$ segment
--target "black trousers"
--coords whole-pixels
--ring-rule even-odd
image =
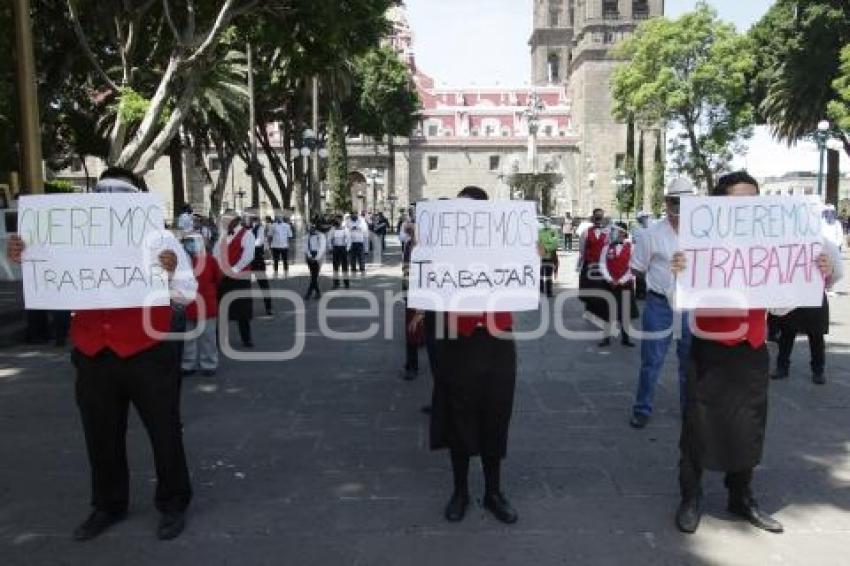
[[[554,264],[545,260],[541,265],[541,271],[540,290],[541,294],[545,293],[549,297],[553,296],[553,288]]]
[[[348,252],[345,246],[333,246],[332,250],[333,278],[335,288],[339,286],[339,273],[342,272],[345,287],[348,288],[350,284],[349,277],[349,271]]]
[[[129,475],[126,451],[126,436],[129,405],[134,405],[151,441],[157,478],[155,501],[157,509],[162,512],[184,511],[190,502],[192,493],[183,445],[180,409],[180,387],[179,360],[172,345],[163,343],[128,358],[121,358],[109,350],[92,357],[75,350],[71,359],[77,370],[76,398],[83,425],[91,470],[92,504],[96,509],[111,512],[126,512],[129,501]]]
[[[263,247],[257,247],[255,253],[255,257],[251,264],[251,269],[261,290],[266,313],[270,314],[272,311],[271,297],[269,291],[270,287],[266,273],[266,267]]]
[[[682,499],[693,499],[702,495],[701,479],[703,471],[700,466],[685,454],[682,454],[679,465],[679,480]],[[753,469],[736,472],[726,472],[724,482],[729,494],[729,498],[733,500],[740,500],[751,496],[751,486],[753,474]]]
[[[321,296],[321,291],[319,287],[318,281],[321,265],[319,262],[311,259],[307,259],[307,265],[309,270],[310,276],[309,286],[305,297],[309,298],[314,291],[317,296]]]
[[[276,275],[278,272],[278,267],[280,262],[282,261],[284,274],[288,274],[289,267],[288,248],[272,248],[273,264],[273,269]]]
[[[358,270],[358,266],[361,273],[365,273],[365,248],[364,243],[352,243],[350,251],[350,258],[349,263],[352,271],[356,273]]]
[[[819,332],[807,332],[811,358],[810,366],[814,373],[823,373],[825,366],[825,338],[823,334]],[[786,370],[790,369],[790,359],[796,338],[797,333],[789,329],[785,328],[781,330],[778,341],[779,349],[777,364],[779,368]]]

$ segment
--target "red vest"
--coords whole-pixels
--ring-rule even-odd
[[[239,261],[242,257],[243,253],[243,242],[249,231],[243,227],[239,232],[236,232],[231,242],[227,246],[227,265],[221,265],[220,268],[227,276],[234,276],[233,268]],[[240,272],[246,272],[250,271],[251,267],[249,262]]]
[[[203,301],[203,307],[200,311],[203,315],[202,319],[213,319],[217,317],[218,309],[218,288],[222,275],[217,263],[211,255],[205,255],[201,258],[193,258],[193,265],[198,284],[197,297],[186,309],[186,315],[189,320],[197,321],[199,317],[199,301]],[[198,268],[199,262],[203,264],[200,272]]]
[[[595,233],[596,229],[595,227],[590,227],[586,232],[584,259],[585,263],[599,263],[602,251],[606,244],[608,239],[608,230],[600,229],[598,237]]]
[[[70,336],[73,344],[84,355],[92,357],[105,349],[111,350],[121,358],[127,358],[150,348],[160,343],[160,338],[146,333],[145,320],[145,310],[149,312],[148,323],[153,333],[166,333],[170,331],[172,310],[170,306],[161,307],[112,309],[77,311],[72,318]]]
[[[449,313],[449,325],[456,325],[458,336],[470,337],[477,328],[485,328],[492,334],[508,331],[512,328],[512,314],[509,312],[494,312],[492,313],[484,313],[476,315],[464,315],[457,313]]]
[[[606,262],[606,267],[614,282],[618,281],[628,273],[629,273],[630,267],[631,243],[625,242],[618,253],[614,244],[609,246],[605,260]]]
[[[695,321],[696,329],[706,333],[716,334],[725,333],[735,337],[719,339],[708,336],[706,338],[728,346],[735,346],[743,342],[748,342],[754,349],[759,348],[766,343],[766,311],[762,309],[752,309],[747,311],[733,310],[728,311],[729,316],[719,316],[699,313],[713,312],[709,310],[697,311]]]

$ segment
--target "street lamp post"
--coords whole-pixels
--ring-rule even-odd
[[[390,225],[392,228],[395,224],[394,221],[394,217],[395,205],[398,198],[395,194],[393,194],[386,197],[390,205]]]
[[[827,143],[830,138],[830,124],[828,120],[823,120],[818,123],[817,130],[815,134],[815,138],[819,151],[819,166],[817,190],[818,197],[823,195],[823,182],[825,162],[825,158],[827,147]]]
[[[371,169],[368,176],[372,186],[372,204],[373,212],[375,212],[377,208],[377,180],[380,173],[375,169]]]

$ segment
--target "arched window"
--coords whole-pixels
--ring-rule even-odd
[[[560,56],[556,53],[550,53],[547,60],[547,71],[548,79],[549,83],[556,83],[560,82]]]

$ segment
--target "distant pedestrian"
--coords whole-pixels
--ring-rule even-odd
[[[283,272],[283,277],[287,279],[289,268],[289,252],[290,242],[294,237],[291,225],[279,216],[275,221],[271,228],[271,246],[274,276],[277,277],[279,272],[279,266],[282,262]]]
[[[344,228],[340,219],[335,219],[329,236],[332,253],[333,281],[333,288],[336,289],[340,287],[340,273],[342,273],[343,284],[346,289],[350,288],[349,267],[349,256],[351,245],[351,238],[348,230]]]
[[[349,235],[351,243],[350,252],[350,267],[353,272],[365,275],[365,255],[368,242],[368,232],[363,230],[361,223],[355,221],[349,225]]]
[[[562,232],[564,240],[564,247],[565,251],[570,252],[572,251],[573,237],[574,231],[573,220],[569,212],[565,217],[564,222],[562,228]]]
[[[591,216],[592,224],[580,235],[578,264],[579,272],[579,283],[580,299],[584,304],[587,312],[596,318],[604,320],[607,315],[607,301],[597,294],[607,290],[607,286],[601,274],[599,267],[602,250],[608,242],[610,232],[603,208],[596,208]]]
[[[634,279],[630,267],[632,244],[627,237],[627,233],[622,226],[612,226],[608,243],[601,252],[600,271],[614,300],[615,312],[610,312],[610,304],[608,310],[606,336],[599,345],[604,348],[610,345],[611,337],[616,335],[616,326],[619,321],[622,344],[627,347],[634,347],[634,343],[630,339],[628,332],[632,320],[637,318],[638,311],[634,296]]]
[[[256,217],[252,219],[251,230],[254,236],[255,248],[255,254],[251,264],[251,270],[259,288],[260,288],[265,308],[265,313],[268,318],[273,315],[267,271],[265,255],[266,251],[266,228],[260,220]]]
[[[200,370],[206,378],[215,374],[219,363],[217,333],[218,299],[218,289],[222,279],[221,270],[212,256],[206,252],[202,238],[198,234],[183,239],[184,246],[192,259],[194,270],[198,284],[198,289],[195,301],[186,307],[186,332],[190,334],[199,331],[199,336],[185,339],[181,368],[184,376],[191,375]]]
[[[304,254],[310,276],[308,289],[304,298],[309,300],[314,293],[317,299],[321,297],[321,292],[319,282],[319,278],[321,266],[327,251],[327,243],[325,235],[318,231],[315,225],[310,225],[306,234],[304,244]]]
[[[386,248],[386,237],[389,227],[389,222],[381,211],[375,217],[374,231],[376,235],[380,240],[381,245],[381,249],[383,252]]]
[[[541,259],[541,264],[540,293],[548,297],[553,297],[553,281],[558,260],[557,252],[559,239],[557,231],[552,226],[550,218],[544,218],[538,234],[538,240],[543,249],[543,255]]]
[[[223,278],[219,288],[219,305],[223,302],[226,296],[232,292],[251,292],[250,268],[255,258],[255,240],[253,232],[242,225],[240,217],[233,211],[227,211],[222,217],[222,235],[216,243],[213,254],[223,274]],[[231,301],[228,311],[222,314],[232,321],[236,321],[243,347],[254,348],[251,333],[251,321],[253,317],[253,296],[244,296]]]

